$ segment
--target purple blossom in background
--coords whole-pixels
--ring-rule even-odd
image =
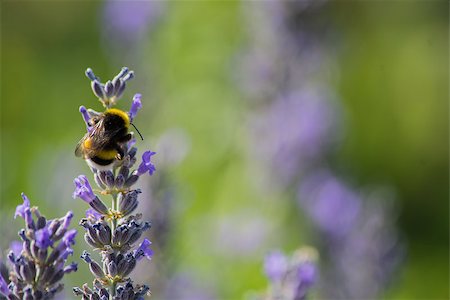
[[[318,272],[316,264],[317,254],[315,250],[310,248],[301,248],[295,252],[291,257],[287,257],[279,251],[275,251],[266,256],[265,263],[264,265],[266,274],[270,281],[270,287],[263,299],[268,300],[284,299],[285,300],[301,300],[305,299],[309,291],[317,281],[318,277]]]
[[[392,219],[391,208],[383,195],[376,199],[369,199],[366,193],[357,190],[329,171],[327,164],[341,134],[343,113],[331,83],[334,75],[336,44],[330,44],[331,33],[336,29],[317,18],[325,1],[269,1],[244,3],[249,22],[249,49],[243,63],[243,87],[249,99],[259,106],[249,118],[250,148],[251,157],[272,175],[268,183],[276,182],[284,189],[298,189],[299,204],[317,231],[316,245],[321,253],[321,277],[318,284],[318,291],[322,297],[332,299],[369,299],[378,298],[391,280],[401,256],[401,249]],[[314,271],[306,267],[300,272],[305,276],[309,273],[313,277]]]
[[[355,227],[360,210],[361,200],[358,194],[353,191],[337,178],[332,176],[328,171],[320,170],[303,178],[299,190],[299,197],[301,206],[307,213],[319,229],[328,235],[338,239],[342,237]]]
[[[275,281],[280,281],[282,278],[287,269],[288,265],[287,259],[286,256],[279,251],[275,251],[273,252],[268,254],[265,259],[264,266],[264,270],[266,275],[270,280]]]
[[[299,90],[277,97],[274,102],[269,104],[257,115],[253,115],[249,124],[252,131],[251,135],[255,150],[253,154],[259,159],[268,161],[274,174],[273,178],[285,184],[291,183],[302,170],[306,170],[313,165],[328,152],[335,141],[338,127],[337,109],[335,104],[330,100],[331,96],[326,91],[313,88]]]
[[[129,49],[137,48],[137,44],[141,43],[146,40],[145,38],[149,30],[161,14],[164,7],[164,1],[150,1],[128,0],[107,0],[104,5],[104,9],[102,13],[102,26],[99,27],[103,29],[102,33],[109,47],[108,48],[112,47],[120,52],[126,51]]]
[[[329,297],[336,299],[367,299],[379,294],[388,283],[400,261],[402,250],[391,219],[389,203],[384,200],[391,198],[386,195],[370,195],[362,193],[358,195],[342,182],[327,171],[321,171],[306,178],[299,191],[299,204],[307,213],[315,224],[322,232],[322,248],[329,258],[329,268],[324,270],[324,280],[321,287]],[[339,286],[335,287],[328,286],[325,282],[339,282]]]
[[[63,288],[61,281],[65,274],[73,272],[77,270],[77,263],[72,263],[65,266],[68,257],[73,251],[70,247],[75,243],[76,229],[69,230],[68,227],[72,216],[72,212],[68,212],[64,217],[57,219],[47,220],[39,211],[37,207],[30,207],[30,200],[23,194],[21,195],[25,203],[17,206],[15,216],[19,215],[25,218],[26,227],[18,232],[23,243],[17,242],[11,243],[11,249],[8,255],[8,261],[9,267],[2,261],[0,261],[0,299],[18,300],[19,299],[53,299]]]

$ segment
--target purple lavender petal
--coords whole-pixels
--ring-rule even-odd
[[[87,131],[90,132],[91,126],[89,126],[89,122],[91,118],[90,117],[89,113],[88,113],[86,108],[84,106],[80,106],[79,111],[81,114],[84,121],[86,125]]]
[[[66,231],[68,227],[69,226],[71,221],[73,217],[73,213],[74,212],[70,211],[64,216],[62,225],[61,225]]]
[[[25,218],[25,212],[26,208],[30,208],[30,201],[27,196],[23,193],[21,195],[24,202],[23,203],[23,204],[17,206],[16,209],[14,217],[15,219],[17,216],[21,216],[23,218]]]
[[[131,107],[129,113],[130,119],[132,123],[133,120],[136,116],[138,112],[142,107],[141,98],[141,94],[135,94],[133,98],[132,106]]]
[[[62,238],[64,245],[65,243],[66,247],[70,247],[71,245],[75,244],[75,238],[78,230],[72,229],[68,231],[64,234],[63,240]]]
[[[39,248],[43,250],[48,248],[49,246],[53,245],[53,241],[50,238],[50,234],[47,227],[45,227],[41,229],[36,231],[35,234],[36,244]]]
[[[137,260],[140,260],[143,256],[147,257],[150,261],[153,255],[153,251],[150,247],[151,243],[152,244],[148,239],[144,239],[138,248],[135,250],[134,255],[135,255]]]
[[[88,208],[90,209],[87,209],[85,214],[86,216],[86,218],[93,218],[95,220],[100,220],[102,216],[102,215],[92,208]]]
[[[95,199],[96,196],[95,196],[87,178],[85,175],[81,175],[76,178],[75,179],[74,181],[76,188],[73,194],[73,198],[77,197],[88,203]]]
[[[74,262],[64,268],[63,271],[64,273],[68,273],[77,271],[77,263]]]
[[[154,165],[151,161],[151,157],[156,154],[156,152],[148,151],[147,151],[143,153],[142,157],[142,161],[137,171],[137,172],[139,176],[147,172],[151,175],[156,171],[156,169]]]

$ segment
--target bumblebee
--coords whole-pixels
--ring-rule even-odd
[[[105,112],[91,118],[87,124],[92,128],[78,143],[75,150],[76,157],[83,157],[91,167],[101,170],[110,169],[117,160],[122,160],[126,153],[126,143],[132,139],[133,134],[129,132],[130,124],[134,126],[131,122],[127,113],[119,109],[113,108],[109,108]]]

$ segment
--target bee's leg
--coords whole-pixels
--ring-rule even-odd
[[[119,143],[116,148],[117,154],[116,153],[116,157],[118,160],[122,160],[125,155],[125,147],[123,145],[119,145]]]
[[[116,156],[117,159],[122,160],[125,155],[126,150],[126,146],[124,144],[132,139],[133,135],[132,133],[128,133],[117,141],[118,143],[116,147],[117,152],[118,152]]]

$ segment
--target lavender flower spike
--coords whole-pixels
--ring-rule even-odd
[[[92,189],[86,176],[84,175],[79,175],[74,181],[76,188],[73,194],[73,198],[77,198],[77,197],[88,203],[91,203],[96,197]]]
[[[142,162],[137,169],[135,167],[137,149],[134,145],[136,141],[132,140],[120,144],[123,148],[123,156],[110,169],[102,170],[91,168],[95,182],[101,191],[97,197],[94,193],[85,175],[80,175],[74,181],[76,187],[73,196],[81,198],[92,207],[86,211],[86,218],[81,220],[80,224],[85,230],[84,238],[87,244],[101,253],[101,262],[95,262],[87,251],[83,252],[82,259],[88,264],[91,272],[95,278],[92,290],[86,285],[72,289],[75,295],[87,299],[141,300],[150,289],[145,285],[135,285],[130,276],[138,261],[145,257],[150,260],[153,254],[150,240],[144,239],[134,251],[133,249],[145,231],[150,228],[150,222],[141,221],[142,214],[131,214],[137,209],[140,190],[132,187],[143,173],[153,174],[155,167],[150,158],[156,153],[148,150],[142,154]],[[92,82],[94,93],[107,109],[111,109],[122,94],[126,86],[126,82],[134,77],[133,72],[124,67],[119,74],[105,84],[101,84],[90,68],[87,73]],[[135,94],[128,116],[132,122],[142,106],[140,94]],[[100,199],[101,195],[108,195],[112,197],[112,205],[108,208]],[[83,108],[81,113],[92,115],[92,110]],[[67,266],[67,270],[74,269]]]
[[[18,206],[15,213],[25,217],[26,227],[19,231],[19,235],[23,241],[21,250],[17,249],[17,242],[13,250],[9,252],[8,257],[9,268],[5,266],[8,270],[0,274],[0,299],[16,300],[21,299],[52,299],[55,295],[63,289],[63,285],[60,281],[66,273],[76,271],[77,267],[76,263],[65,266],[68,255],[74,251],[70,248],[75,242],[76,229],[67,230],[71,217],[72,213],[70,212],[63,218],[48,220],[38,211],[37,207],[30,208],[30,203],[28,198],[23,194],[24,204]],[[36,219],[32,220],[34,214]]]

